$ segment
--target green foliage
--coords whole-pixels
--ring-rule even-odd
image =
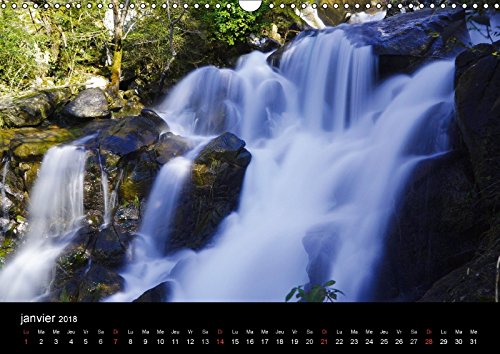
[[[8,10],[0,10],[0,22],[2,23],[0,31],[0,90],[20,90],[29,88],[32,81],[44,73],[48,65],[45,60],[45,43],[47,39],[43,33],[36,32],[33,27],[24,28],[18,25],[22,18],[19,13]]]
[[[230,45],[235,45],[236,43],[245,41],[248,35],[255,33],[259,34],[266,23],[263,14],[270,9],[266,6],[261,6],[257,11],[251,12],[247,12],[240,7],[237,0],[229,0],[225,2],[211,0],[207,2],[214,10],[216,4],[220,4],[222,8],[211,11],[201,11],[195,14],[196,18],[206,25],[209,40],[217,40],[222,41]]]
[[[269,1],[265,0],[259,10],[252,12],[243,11],[236,0],[208,0],[209,10],[205,9],[205,1],[198,10],[191,6],[187,11],[182,6],[152,9],[148,5],[144,10],[138,6],[129,12],[124,26],[122,70],[121,79],[129,90],[131,82],[140,93],[151,96],[159,88],[170,86],[189,71],[204,65],[228,66],[235,64],[235,58],[249,51],[246,41],[250,34],[265,35],[283,43],[297,31],[295,24],[301,22],[290,7],[269,9]],[[110,66],[114,48],[112,11],[105,6],[101,10],[97,6],[76,8],[77,0],[68,0],[63,4],[73,4],[69,9],[64,6],[54,7],[58,0],[44,0],[50,7],[6,8],[0,11],[0,94],[15,94],[21,91],[61,86],[80,85],[95,75],[110,77]],[[174,1],[165,1],[171,6]]]
[[[286,298],[286,302],[290,301],[295,294],[296,301],[305,302],[334,302],[337,298],[337,294],[345,294],[332,286],[336,283],[334,280],[330,280],[321,285],[318,284],[313,286],[308,290],[304,290],[304,285],[302,285],[295,287],[287,294]]]

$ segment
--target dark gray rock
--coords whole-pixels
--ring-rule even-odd
[[[444,156],[423,162],[416,168],[403,196],[400,206],[385,242],[386,247],[373,300],[384,301],[389,300],[412,301],[419,299],[432,285],[436,280],[469,261],[474,255],[479,245],[480,237],[485,227],[479,202],[479,196],[474,184],[470,163],[461,151],[455,151]]]
[[[109,151],[117,155],[122,156],[138,150],[143,147],[151,145],[157,142],[161,133],[169,128],[164,120],[147,113],[145,116],[141,115],[140,116],[126,117],[119,120],[117,124],[102,132],[98,138],[98,143],[101,149]]]
[[[167,301],[171,291],[170,290],[171,282],[164,282],[145,292],[139,297],[132,302],[165,302]]]
[[[466,26],[464,10],[441,9],[437,10],[428,9],[394,16],[379,22],[373,22],[351,27],[348,32],[348,36],[353,42],[362,45],[371,45],[375,54],[379,56],[379,71],[382,76],[400,72],[411,73],[424,63],[434,60],[452,58],[465,49],[465,44],[470,40]]]
[[[165,250],[169,252],[185,247],[195,249],[199,249],[208,243],[223,219],[237,208],[246,169],[251,159],[251,155],[244,147],[246,143],[231,133],[225,133],[210,142],[200,153],[194,162],[191,173],[191,177],[184,188],[179,197],[178,205],[172,224],[169,240]]]
[[[91,89],[87,89],[79,93],[77,97],[64,108],[63,113],[65,116],[77,119],[85,119],[106,118],[110,118],[110,111],[107,98],[103,91],[98,88],[93,88]]]
[[[122,265],[124,261],[127,245],[122,240],[116,231],[113,226],[108,226],[103,229],[101,229],[97,235],[92,251],[92,260],[108,268],[116,268]]]
[[[500,252],[500,219],[499,215],[500,201],[500,141],[500,72],[500,61],[497,55],[500,43],[492,44],[480,44],[460,54],[456,59],[455,88],[456,115],[463,146],[464,154],[470,161],[470,174],[477,191],[477,201],[470,206],[469,215],[475,218],[475,223],[484,225],[481,229],[474,228],[469,231],[469,240],[478,240],[473,259],[464,264],[458,264],[455,270],[444,276],[434,283],[420,300],[425,301],[487,301],[492,302],[495,298],[495,287],[496,265]],[[464,214],[457,214],[456,222],[461,225]],[[456,248],[456,244],[450,243],[447,247]]]
[[[0,129],[3,125],[7,127],[30,127],[37,126],[49,118],[55,111],[59,104],[60,104],[70,97],[71,93],[67,90],[54,90],[48,91],[39,92],[16,98],[7,103],[0,105]]]
[[[78,302],[94,302],[99,301],[105,297],[109,296],[123,289],[124,279],[115,271],[109,269],[98,264],[92,264],[90,268],[83,278],[80,285],[78,297]]]
[[[156,161],[160,164],[165,164],[173,158],[184,155],[191,147],[191,144],[184,138],[180,136],[174,135],[171,131],[160,136],[158,143],[153,148],[156,154]]]
[[[455,98],[459,128],[472,162],[475,179],[479,187],[482,200],[491,210],[500,210],[500,161],[500,60],[498,56],[493,54],[500,49],[500,41],[493,45],[481,44],[458,56],[456,60],[457,68],[455,82],[456,91]]]
[[[377,22],[370,22],[357,25],[343,25],[324,30],[328,32],[343,29],[353,44],[361,46],[372,45],[374,54],[379,56],[379,72],[382,77],[396,73],[410,73],[414,71],[424,63],[438,59],[451,58],[464,49],[464,43],[468,43],[469,38],[465,21],[465,14],[463,10],[442,9],[436,10],[429,9],[393,16]],[[318,30],[310,30],[304,32],[293,41],[284,46],[269,56],[268,63],[278,67],[283,53],[297,41],[304,37],[317,35]]]

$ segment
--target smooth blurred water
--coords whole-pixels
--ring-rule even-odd
[[[174,284],[173,301],[282,301],[292,287],[310,282],[319,283],[333,278],[346,296],[340,299],[350,301],[369,300],[377,262],[383,256],[385,231],[406,180],[417,162],[443,152],[448,148],[447,127],[453,112],[453,62],[438,62],[430,64],[412,76],[400,75],[376,85],[377,59],[368,47],[354,48],[340,31],[302,37],[282,57],[279,71],[267,66],[265,54],[253,53],[243,58],[235,71],[210,67],[198,69],[185,78],[159,108],[174,131],[186,135],[210,135],[229,130],[246,140],[253,157],[245,178],[239,209],[224,221],[212,245],[199,252],[184,251],[153,267],[157,284],[169,278]],[[147,290],[138,286],[133,293],[139,294]],[[164,270],[160,278],[158,267]]]
[[[25,237],[25,242],[17,252],[14,258],[8,261],[0,271],[0,301],[30,301],[45,293],[52,278],[52,273],[56,258],[71,241],[80,227],[84,216],[83,197],[83,191],[86,157],[86,151],[76,146],[53,147],[45,154],[38,177],[31,194],[31,202],[29,208],[29,231]]]
[[[138,298],[141,294],[166,280],[172,268],[176,265],[179,255],[166,257],[166,245],[170,232],[171,220],[175,214],[178,198],[190,174],[193,161],[200,151],[208,142],[207,138],[196,139],[196,146],[185,156],[176,157],[166,163],[161,169],[156,179],[147,202],[145,213],[141,223],[141,227],[129,249],[129,262],[121,274],[125,281],[125,290],[110,297],[105,301],[132,301]]]
[[[2,234],[0,234],[0,241],[3,241],[3,234],[6,230],[8,226],[8,218],[9,220],[8,211],[8,204],[9,202],[6,195],[6,180],[7,174],[9,170],[10,159],[7,157],[5,157],[2,162],[3,162],[1,186],[1,190],[2,214],[2,219],[3,217],[2,223],[0,223]]]

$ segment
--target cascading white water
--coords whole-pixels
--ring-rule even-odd
[[[7,174],[9,167],[10,160],[6,157],[3,162],[2,174],[1,191],[2,212],[2,216],[3,220],[1,225],[0,223],[2,234],[5,232],[4,228],[6,228],[8,224],[8,205],[9,201],[7,200],[6,191],[7,187],[6,186],[6,180]],[[0,235],[0,240],[2,240],[2,235]],[[4,226],[3,223],[4,223],[6,224]]]
[[[112,210],[114,206],[113,201],[114,203],[113,192],[110,198],[109,190],[108,175],[106,172],[105,167],[102,162],[101,154],[98,152],[98,158],[101,174],[101,186],[103,193],[104,210],[103,221],[101,228],[105,228],[110,224],[112,215]]]
[[[44,157],[39,175],[32,192],[31,202],[29,208],[29,220],[30,230],[25,237],[26,242],[12,260],[8,262],[0,271],[0,301],[28,301],[33,300],[47,290],[55,260],[62,250],[69,244],[76,233],[84,216],[83,197],[83,189],[86,158],[86,152],[81,148],[74,145],[50,148]]]
[[[369,299],[369,291],[377,263],[383,252],[384,233],[404,183],[418,161],[435,156],[447,149],[447,128],[453,109],[453,62],[439,62],[430,64],[412,76],[399,75],[375,87],[377,60],[369,47],[352,47],[341,30],[303,37],[284,53],[278,73],[267,65],[264,53],[253,53],[245,57],[235,71],[210,67],[199,69],[184,79],[160,107],[174,131],[186,135],[196,134],[207,135],[229,130],[246,140],[253,157],[245,178],[239,210],[225,219],[212,246],[199,252],[183,252],[162,261],[167,264],[161,271],[157,268],[145,269],[141,276],[146,278],[153,271],[156,284],[169,279],[176,283],[173,301],[282,301],[292,287],[310,282],[319,283],[333,278],[346,295],[340,299],[352,301]],[[149,289],[143,282],[130,284],[127,291],[137,295]],[[124,294],[112,300],[133,299]]]
[[[108,298],[107,301],[131,301],[136,299],[145,291],[152,288],[165,280],[168,276],[178,257],[165,257],[165,246],[169,233],[170,223],[173,217],[178,198],[188,176],[195,158],[208,141],[207,139],[197,139],[199,144],[185,156],[175,157],[164,165],[160,171],[152,188],[140,229],[130,249],[132,261],[126,268],[122,274],[125,280],[125,290]]]

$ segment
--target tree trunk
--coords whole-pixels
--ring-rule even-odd
[[[113,0],[113,9],[114,31],[114,36],[113,41],[114,45],[113,52],[113,59],[111,67],[111,82],[109,87],[113,93],[118,93],[120,81],[123,51],[122,43],[123,39],[124,31],[124,25],[126,18],[130,0],[127,0],[123,9],[121,11],[119,8],[119,0]]]
[[[118,92],[119,88],[121,73],[122,58],[123,54],[122,41],[122,36],[123,34],[122,27],[118,28],[115,28],[114,48],[113,53],[113,57],[111,69],[111,82],[110,87],[114,92]]]

